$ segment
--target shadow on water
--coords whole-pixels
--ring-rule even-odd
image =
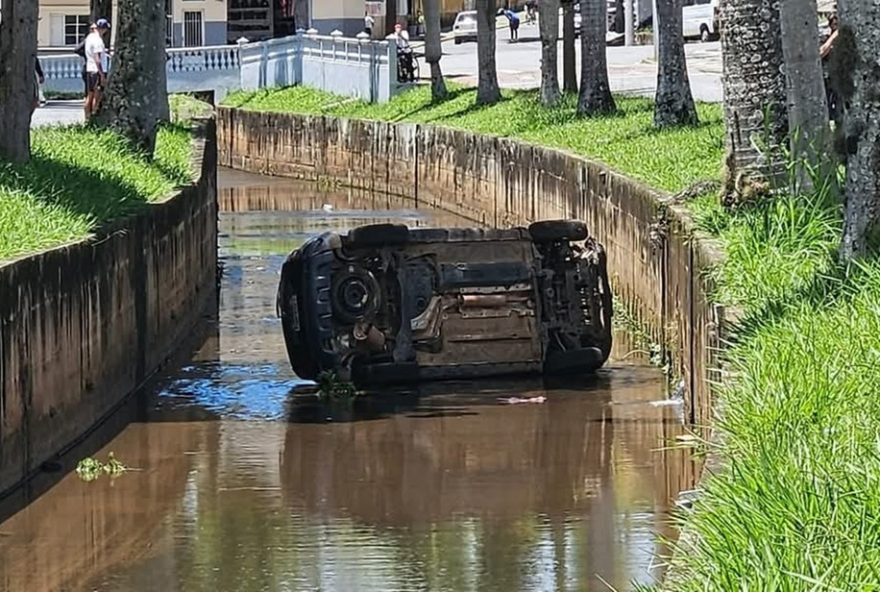
[[[3,508],[6,518],[0,526],[0,591],[177,592],[271,592],[285,590],[603,590],[602,580],[624,590],[632,580],[648,584],[663,573],[654,558],[665,551],[655,535],[675,536],[668,522],[672,498],[692,484],[696,465],[685,452],[664,447],[682,431],[678,408],[661,403],[664,390],[661,373],[644,365],[615,362],[592,378],[563,381],[520,377],[479,382],[444,382],[383,391],[342,405],[316,401],[313,384],[291,373],[273,304],[279,271],[288,250],[317,229],[343,226],[369,219],[400,219],[411,225],[454,223],[389,199],[342,191],[319,194],[288,181],[222,176],[220,254],[225,268],[217,309],[165,371],[48,474]],[[96,454],[103,459],[110,452],[135,471],[85,484],[71,471],[80,457]],[[546,397],[540,404],[507,404],[510,397]],[[366,212],[378,199],[392,210]],[[315,203],[307,214],[297,208]]]

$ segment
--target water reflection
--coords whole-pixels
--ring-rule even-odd
[[[366,213],[357,209],[378,205],[345,192],[319,193],[290,182],[223,176],[221,254],[224,266],[219,317],[211,322],[209,336],[188,362],[170,373],[138,406],[136,420],[103,448],[140,470],[86,485],[70,474],[27,508],[0,525],[0,589],[9,591],[228,592],[323,590],[602,590],[601,578],[621,589],[659,575],[651,560],[660,551],[655,534],[667,532],[669,502],[692,477],[692,463],[680,450],[657,450],[681,432],[678,408],[652,405],[664,391],[659,373],[647,366],[617,364],[578,385],[545,385],[540,380],[428,385],[409,391],[388,392],[347,405],[320,403],[306,393],[307,385],[290,372],[274,312],[274,292],[280,266],[289,249],[318,228],[351,226],[377,220],[401,219],[413,225],[454,223],[387,201],[393,212]],[[546,394],[544,405],[506,405],[499,398]],[[267,206],[287,210],[281,213],[259,211]]]

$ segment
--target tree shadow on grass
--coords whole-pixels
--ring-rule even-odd
[[[95,230],[106,222],[143,211],[147,206],[149,197],[140,192],[135,185],[121,176],[104,171],[86,168],[37,155],[32,156],[29,164],[0,171],[0,188],[17,192],[23,192],[44,203],[58,206],[73,214],[92,219],[91,230]]]

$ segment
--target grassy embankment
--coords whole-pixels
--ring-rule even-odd
[[[695,536],[693,546],[680,555],[679,579],[669,587],[676,590],[880,590],[880,334],[880,262],[873,260],[847,268],[837,262],[835,254],[841,231],[841,209],[837,199],[821,194],[783,197],[729,213],[710,196],[689,203],[701,227],[721,239],[728,255],[715,272],[719,281],[718,301],[739,305],[746,313],[738,342],[729,352],[736,377],[720,387],[725,416],[717,427],[725,433],[720,454],[726,468],[703,484],[706,490],[689,519]],[[677,191],[700,179],[718,177],[721,166],[722,125],[719,107],[700,106],[703,127],[664,132],[650,130],[650,102],[638,99],[620,99],[622,116],[576,121],[571,98],[561,109],[547,110],[538,107],[534,93],[507,93],[505,102],[493,107],[473,108],[473,92],[456,90],[451,100],[432,107],[426,90],[419,89],[382,106],[364,105],[302,88],[233,96],[227,103],[250,109],[327,114],[398,121],[420,121],[513,137],[566,149],[595,158],[664,190]]]
[[[32,131],[32,161],[22,167],[0,161],[0,262],[87,237],[104,222],[134,213],[150,202],[163,200],[174,188],[191,181],[191,134],[185,127],[167,126],[159,132],[155,159],[151,161],[133,151],[123,138],[113,133],[82,126],[40,128]]]

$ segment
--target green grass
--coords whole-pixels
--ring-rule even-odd
[[[130,149],[126,141],[114,133],[81,126],[42,128],[32,131],[32,161],[23,167],[0,162],[0,262],[87,237],[102,223],[137,212],[149,203],[167,197],[174,188],[191,180],[191,133],[185,128],[168,126],[159,132],[155,159],[150,161]]]
[[[680,555],[683,579],[669,589],[681,590],[880,590],[880,311],[880,261],[874,259],[846,268],[835,258],[843,225],[839,201],[822,194],[802,197],[781,197],[729,215],[706,198],[692,205],[699,224],[721,237],[728,256],[715,273],[720,285],[718,299],[742,305],[745,312],[741,339],[728,353],[735,377],[720,387],[725,414],[718,427],[725,434],[721,457],[727,468],[704,483],[706,490],[690,520],[695,542]]]
[[[224,105],[251,110],[331,115],[354,118],[427,123],[523,140],[566,150],[595,159],[659,189],[675,192],[687,187],[697,180],[716,179],[720,176],[723,147],[723,123],[720,106],[711,104],[699,104],[698,109],[702,125],[695,127],[658,131],[653,129],[653,102],[645,98],[616,97],[620,112],[612,116],[579,119],[575,114],[576,96],[566,96],[558,109],[540,108],[536,91],[504,91],[504,101],[494,106],[475,107],[475,90],[462,88],[452,85],[450,98],[440,104],[432,104],[428,87],[419,87],[403,94],[384,104],[372,104],[343,98],[320,91],[300,86],[276,90],[236,93],[227,98]]]

